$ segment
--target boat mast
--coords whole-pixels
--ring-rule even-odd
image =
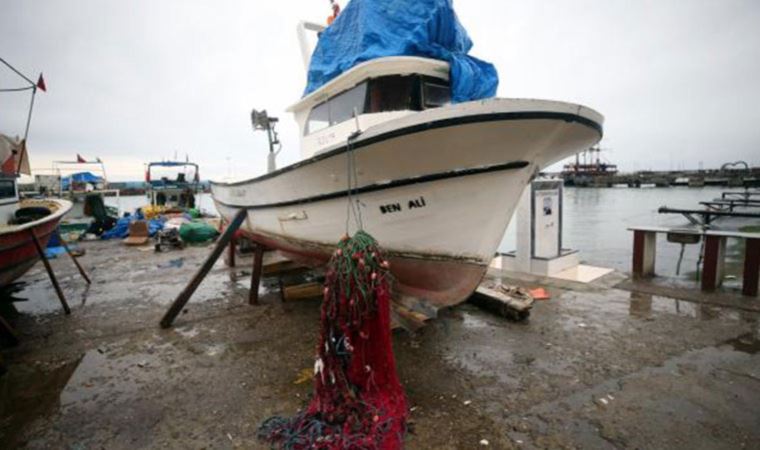
[[[0,62],[2,63],[28,83],[29,83],[29,87],[19,88],[4,89],[0,91],[11,92],[15,92],[32,89],[32,92],[30,102],[25,128],[21,153],[16,169],[16,176],[19,176],[25,154],[26,145],[31,121],[35,98],[38,87],[42,89],[43,91],[46,90],[41,73],[37,83],[34,82],[2,58],[0,58]]]

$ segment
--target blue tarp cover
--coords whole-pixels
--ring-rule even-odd
[[[101,235],[101,239],[105,240],[114,239],[123,239],[129,236],[129,226],[132,221],[141,220],[145,220],[142,212],[138,210],[137,214],[130,215],[126,215],[118,220],[112,229],[105,232]],[[153,237],[157,232],[163,229],[164,224],[161,219],[150,219],[148,223],[149,236]]]
[[[467,54],[473,45],[466,31],[459,22],[453,8],[452,0],[351,0],[332,25],[322,33],[311,59],[305,95],[314,91],[342,73],[365,61],[388,56],[421,56],[450,62],[450,77],[452,89],[452,101],[461,102],[493,97],[498,86],[498,75],[494,66]]]
[[[62,189],[65,190],[69,189],[69,186],[72,180],[75,182],[98,183],[103,181],[103,178],[99,177],[94,174],[90,172],[79,172],[66,177],[62,178]]]

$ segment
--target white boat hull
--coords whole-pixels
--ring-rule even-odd
[[[590,110],[562,103],[530,101],[528,111],[524,101],[489,100],[424,112],[367,130],[347,150],[345,144],[277,172],[254,179],[235,183],[212,183],[212,192],[218,211],[228,221],[241,208],[248,208],[248,216],[242,228],[244,233],[261,243],[317,264],[326,262],[336,242],[346,233],[352,234],[359,226],[353,215],[349,220],[348,173],[356,174],[355,193],[364,229],[374,236],[388,253],[400,292],[421,298],[436,306],[451,305],[466,299],[479,283],[500,242],[523,190],[540,168],[591,146],[601,138],[601,116]],[[349,170],[349,157],[354,163]]]

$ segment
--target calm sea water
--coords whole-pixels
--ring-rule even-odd
[[[715,187],[694,188],[682,187],[666,188],[643,188],[639,189],[621,188],[598,189],[592,188],[564,188],[564,216],[563,247],[579,250],[581,260],[588,264],[614,268],[623,271],[630,271],[632,255],[632,232],[626,230],[630,226],[645,225],[677,227],[689,225],[681,215],[665,215],[656,213],[659,207],[666,206],[677,208],[696,209],[700,207],[699,202],[717,197],[728,188]],[[657,273],[663,275],[674,276],[681,245],[667,243],[664,236],[658,236]],[[682,277],[693,277],[700,250],[700,245],[688,245],[685,249],[681,272]],[[123,196],[120,200],[122,210],[130,211],[147,204],[145,196]],[[512,222],[498,250],[503,252],[513,250],[515,241],[515,226]],[[211,214],[217,214],[209,194],[200,194],[199,199],[200,208]]]

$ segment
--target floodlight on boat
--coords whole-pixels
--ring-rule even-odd
[[[268,158],[268,162],[267,166],[270,173],[276,170],[276,155],[279,153],[281,146],[275,127],[276,123],[278,122],[278,118],[273,117],[269,117],[266,110],[258,111],[254,108],[251,113],[251,120],[254,131],[267,131],[270,151]],[[275,146],[279,147],[275,152]]]
[[[266,130],[270,128],[272,123],[275,123],[279,120],[276,118],[270,118],[268,115],[266,110],[258,111],[254,109],[251,114],[251,119],[254,130]]]

